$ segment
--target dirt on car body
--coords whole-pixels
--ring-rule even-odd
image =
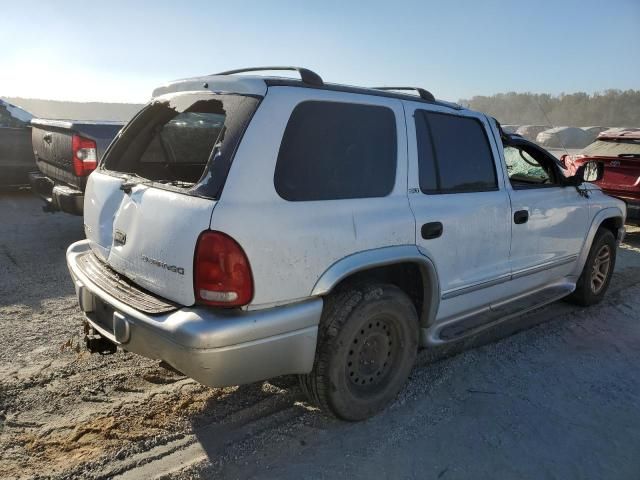
[[[423,350],[409,382],[393,405],[378,417],[356,425],[334,421],[308,405],[293,378],[220,389],[205,387],[152,361],[123,351],[111,356],[87,355],[78,345],[82,331],[82,319],[64,261],[65,246],[82,237],[82,222],[76,217],[44,214],[29,193],[0,197],[0,368],[0,475],[4,478],[130,478],[219,476],[277,478],[352,476],[358,478],[374,476],[461,478],[484,473],[536,478],[541,471],[563,478],[629,477],[640,472],[640,463],[635,454],[640,446],[640,419],[637,415],[640,379],[631,373],[640,359],[640,229],[631,229],[619,252],[617,268],[607,300],[589,311],[560,302],[530,314],[513,329],[532,327],[516,335],[460,354],[435,358]]]

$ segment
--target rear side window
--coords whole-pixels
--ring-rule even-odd
[[[498,189],[495,164],[484,127],[477,119],[453,115],[422,111],[416,111],[415,117],[419,159],[419,178],[421,190],[425,193],[446,193],[492,191]]]
[[[302,201],[380,197],[388,195],[392,190],[395,183],[397,146],[395,117],[393,111],[385,107],[332,102],[307,101],[300,104],[293,111],[284,133],[275,169],[274,184],[279,196],[290,201]]]

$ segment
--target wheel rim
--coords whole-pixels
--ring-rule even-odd
[[[603,245],[598,251],[595,257],[591,273],[591,289],[594,294],[598,294],[603,288],[608,277],[611,263],[611,248],[607,245]]]
[[[400,351],[399,335],[397,329],[389,319],[385,317],[372,319],[363,324],[352,339],[347,358],[346,374],[350,387],[355,394],[370,394],[385,384]]]

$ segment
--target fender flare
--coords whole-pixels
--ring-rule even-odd
[[[606,220],[610,218],[620,218],[623,224],[621,228],[624,229],[624,220],[625,216],[622,210],[617,207],[607,207],[607,208],[600,210],[594,217],[584,242],[576,264],[576,268],[573,273],[578,277],[581,275],[583,269],[589,253],[595,235],[601,224]],[[618,233],[616,240],[620,241],[622,236]]]
[[[434,262],[420,251],[415,245],[400,245],[362,251],[342,258],[331,265],[318,279],[311,292],[310,296],[322,296],[328,294],[339,282],[353,274],[374,268],[403,263],[413,263],[419,267],[424,285],[424,300],[420,317],[420,323],[422,327],[433,324],[438,310],[440,297],[440,289],[437,272]]]

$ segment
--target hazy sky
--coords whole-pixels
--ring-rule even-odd
[[[149,98],[153,88],[169,80],[245,66],[291,64],[305,66],[318,72],[327,81],[363,85],[418,85],[430,89],[437,97],[449,100],[508,91],[551,92],[597,91],[609,88],[640,89],[640,0],[410,1],[353,2],[343,1],[163,1],[48,1],[0,0],[0,95],[71,100],[142,102]]]

